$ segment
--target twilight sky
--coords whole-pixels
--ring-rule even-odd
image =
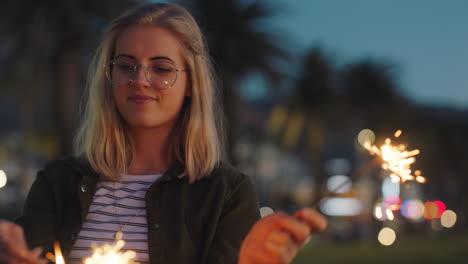
[[[441,1],[437,0],[271,0],[266,1],[282,8],[271,21],[273,27],[288,34],[284,35],[292,39],[299,50],[303,50],[315,44],[319,44],[335,57],[338,63],[345,63],[365,57],[384,58],[396,63],[400,69],[400,84],[405,95],[419,102],[456,107],[462,109],[468,109],[468,1],[462,0]]]

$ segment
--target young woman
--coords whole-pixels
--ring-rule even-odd
[[[324,230],[326,220],[314,210],[304,209],[291,216],[281,213],[276,213],[260,220],[254,187],[248,177],[223,162],[219,110],[211,65],[202,34],[193,17],[181,6],[174,4],[148,4],[131,10],[112,22],[98,50],[90,69],[88,79],[86,109],[76,140],[76,154],[51,163],[39,172],[26,201],[23,215],[17,221],[18,225],[4,221],[0,223],[0,259],[8,263],[44,263],[41,252],[50,252],[54,241],[59,241],[68,263],[80,263],[83,258],[91,255],[90,247],[92,243],[113,243],[117,234],[122,234],[126,244],[124,248],[136,251],[139,263],[289,263],[312,231]]]

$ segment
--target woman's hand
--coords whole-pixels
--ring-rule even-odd
[[[326,218],[313,209],[305,208],[298,211],[292,216],[286,214],[282,212],[277,212],[263,218],[256,223],[249,232],[242,244],[239,256],[239,264],[283,264],[290,263],[303,245],[307,242],[312,233],[319,231],[324,231],[327,225]]]
[[[39,257],[42,251],[42,248],[36,248],[32,250],[29,250],[24,237],[23,230],[20,226],[10,222],[2,220],[0,220],[0,263],[17,264],[45,264],[47,261]]]

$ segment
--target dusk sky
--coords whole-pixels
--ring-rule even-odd
[[[287,37],[291,39],[300,50],[319,44],[335,57],[338,63],[346,63],[366,57],[387,59],[397,64],[401,70],[399,74],[401,87],[404,95],[418,102],[468,109],[468,1],[462,0],[437,1],[436,0],[314,0],[272,0],[266,1],[282,8],[271,21],[273,27],[287,33]]]

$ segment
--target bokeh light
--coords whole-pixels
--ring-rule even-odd
[[[388,220],[392,221],[393,219],[394,221],[394,216],[391,209],[387,208],[386,211],[386,213]]]
[[[381,221],[385,221],[387,220],[392,221],[396,218],[395,217],[390,207],[389,208],[385,202],[378,202],[374,207],[374,215],[377,220]]]
[[[424,218],[427,219],[436,219],[440,218],[442,214],[446,209],[446,207],[444,203],[440,201],[429,201],[424,204]]]
[[[437,217],[438,213],[438,208],[436,204],[432,202],[426,202],[424,205],[424,218],[427,219],[434,219]]]
[[[424,211],[424,204],[419,200],[404,200],[402,204],[400,211],[402,215],[406,218],[414,220],[420,219],[423,217]]]
[[[450,228],[454,226],[457,220],[457,216],[455,212],[451,210],[447,210],[441,214],[441,225],[446,228]]]
[[[348,176],[340,175],[336,175],[329,177],[326,184],[329,191],[332,192],[338,193],[342,193],[346,192],[351,188],[352,184]]]
[[[397,195],[393,194],[388,196],[387,196],[384,201],[388,209],[395,211],[400,209],[401,205],[401,198]]]
[[[0,170],[0,188],[4,187],[7,183],[7,178],[6,173],[2,170]]]
[[[329,198],[324,201],[320,206],[320,210],[325,214],[331,216],[355,216],[360,214],[363,209],[363,205],[361,200],[354,198]]]
[[[384,228],[382,228],[378,235],[378,240],[382,245],[389,246],[393,244],[395,242],[396,238],[396,234],[394,230],[390,228],[386,227]]]
[[[384,199],[390,196],[399,196],[400,194],[400,184],[393,182],[391,178],[387,177],[383,180],[382,187],[382,192]]]
[[[365,130],[360,131],[358,135],[358,142],[363,146],[367,144],[373,144],[375,140],[375,134],[372,130],[368,129],[363,129]]]
[[[266,207],[261,207],[260,210],[260,214],[262,218],[269,215],[274,213],[274,210],[272,208],[265,206]]]
[[[383,209],[380,205],[376,205],[374,209],[374,216],[375,216],[377,220],[382,220],[383,218]]]
[[[445,213],[446,209],[446,205],[441,201],[434,201],[434,205],[435,203],[438,209],[437,218],[440,218],[444,211]]]

